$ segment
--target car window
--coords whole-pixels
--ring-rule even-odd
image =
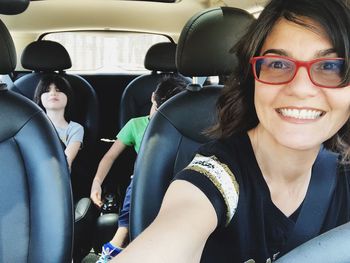
[[[143,73],[147,71],[144,67],[144,58],[149,47],[156,43],[163,42],[171,42],[168,38],[162,35],[139,33],[111,32],[62,32],[58,33],[51,33],[44,36],[43,39],[55,41],[60,43],[67,49],[72,61],[72,67],[68,71],[73,71],[77,73]]]

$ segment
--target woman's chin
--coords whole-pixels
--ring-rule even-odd
[[[323,141],[323,139],[319,138],[315,138],[315,136],[309,136],[306,134],[298,134],[300,135],[292,134],[294,135],[283,136],[279,136],[277,139],[280,145],[290,149],[302,151],[311,150],[317,148],[319,148]]]

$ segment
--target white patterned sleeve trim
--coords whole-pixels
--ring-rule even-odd
[[[189,165],[185,169],[193,170],[198,172],[206,176],[216,187],[220,192],[225,202],[227,210],[226,217],[226,226],[229,224],[232,218],[235,213],[237,207],[239,194],[239,186],[233,174],[226,164],[221,163],[216,156],[209,156],[209,157],[197,154]]]

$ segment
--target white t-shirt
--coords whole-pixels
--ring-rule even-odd
[[[56,127],[56,129],[61,140],[65,145],[67,147],[70,143],[74,142],[78,142],[82,143],[83,141],[84,134],[84,130],[83,126],[78,123],[72,121],[71,120],[66,128],[62,128]]]

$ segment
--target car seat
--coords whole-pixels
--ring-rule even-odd
[[[0,262],[49,262],[66,263],[71,262],[73,231],[73,220],[72,197],[69,172],[67,167],[64,153],[54,128],[44,112],[35,104],[26,98],[9,90],[2,83],[0,90],[0,181],[0,212],[1,216],[0,239]],[[16,68],[16,53],[11,37],[5,25],[0,19],[0,74],[10,74]],[[28,1],[6,1],[0,0],[0,13],[8,13],[15,14],[25,9],[22,5],[28,6]]]
[[[202,87],[194,84],[188,86],[186,91],[172,98],[161,107],[152,119],[144,136],[140,151],[135,166],[130,218],[130,234],[132,239],[139,235],[155,218],[159,210],[164,194],[174,175],[189,163],[198,147],[210,139],[202,132],[215,123],[216,117],[216,101],[221,90],[222,86],[214,85]],[[233,8],[223,7],[204,11],[191,18],[184,27],[180,36],[177,49],[176,62],[179,72],[187,76],[203,76],[226,75],[232,71],[237,64],[235,56],[229,51],[243,33],[254,18],[243,10]],[[215,262],[215,258],[209,257],[206,262]]]
[[[99,112],[97,95],[91,85],[85,80],[78,75],[66,74],[64,70],[70,68],[72,64],[67,50],[58,42],[41,40],[30,43],[23,51],[21,59],[22,66],[27,69],[33,70],[33,72],[22,76],[15,81],[12,90],[23,95],[29,99],[33,99],[36,87],[42,77],[46,74],[61,74],[70,84],[74,93],[74,97],[72,119],[81,124],[84,128],[84,138],[83,145],[72,165],[71,178],[75,208],[75,227],[74,258],[77,262],[86,254],[88,253],[92,246],[92,234],[94,230],[95,221],[99,213],[92,203],[89,198],[82,198],[89,196],[92,182],[96,167],[94,157],[95,147],[97,140],[98,132]]]

